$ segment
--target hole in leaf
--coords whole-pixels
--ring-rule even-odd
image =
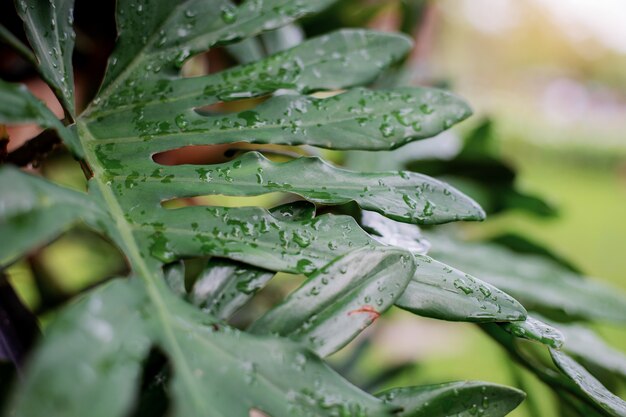
[[[167,384],[172,374],[171,365],[167,357],[160,348],[153,346],[147,358],[144,363],[140,389],[137,403],[133,412],[129,413],[127,417],[164,417],[168,414],[171,402],[167,388]]]
[[[227,52],[224,47],[214,47],[208,51],[194,56],[186,60],[181,70],[182,77],[189,78],[196,77],[204,75],[217,73],[236,65],[236,61]]]
[[[251,408],[249,413],[249,417],[273,417],[255,408]]]
[[[239,92],[227,93],[225,92],[217,96],[224,101],[222,101],[209,105],[194,108],[194,111],[201,116],[218,116],[242,112],[248,110],[254,109],[256,107],[268,98],[268,96],[264,95],[256,97],[250,97],[248,92]]]
[[[242,143],[217,145],[207,145],[189,146],[163,152],[153,155],[152,159],[158,164],[166,166],[171,166],[185,164],[199,165],[216,164],[226,162],[234,158],[231,156],[225,156],[226,153],[236,145],[239,146],[245,144],[241,142]]]
[[[268,145],[262,145],[252,144],[245,142],[237,142],[232,144],[210,145],[199,145],[187,146],[154,154],[152,158],[156,163],[165,166],[171,166],[187,164],[192,165],[203,165],[218,164],[230,161],[244,153],[250,151],[262,152],[267,157],[277,162],[281,162],[307,155],[306,151],[302,148],[294,146]]]
[[[304,275],[284,273],[279,272],[244,305],[228,319],[228,324],[235,328],[244,329],[248,328],[253,321],[264,314],[273,307],[281,303],[288,295],[299,287],[307,279]]]
[[[241,196],[213,195],[199,196],[187,198],[176,198],[164,201],[161,204],[164,209],[176,209],[184,207],[195,206],[224,207],[257,207],[270,208],[275,207],[280,204],[301,200],[301,197],[294,194],[279,192],[275,192],[252,196]]]

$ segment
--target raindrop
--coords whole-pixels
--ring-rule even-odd
[[[180,114],[176,116],[175,121],[176,125],[178,126],[180,130],[186,130],[189,124],[188,120],[186,119],[184,114]]]
[[[434,110],[429,104],[425,103],[421,105],[420,106],[420,111],[423,113],[428,115],[433,113]]]
[[[233,23],[237,20],[236,10],[232,7],[223,7],[221,11],[221,18],[223,22],[228,24]]]

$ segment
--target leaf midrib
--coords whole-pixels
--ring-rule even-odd
[[[138,244],[132,233],[131,226],[125,218],[123,211],[112,190],[102,180],[103,168],[99,165],[97,157],[90,147],[84,145],[90,141],[95,140],[87,125],[79,121],[78,124],[80,129],[86,136],[79,135],[79,139],[85,150],[85,158],[94,172],[93,179],[101,194],[111,216],[114,220],[116,228],[124,245],[125,251],[132,268],[142,280],[145,286],[148,296],[153,303],[160,323],[166,338],[169,340],[173,355],[182,358],[178,374],[180,375],[199,410],[205,409],[202,393],[198,391],[192,375],[173,330],[173,324],[170,315],[166,313],[167,309],[165,301],[156,285],[150,269],[141,255]]]

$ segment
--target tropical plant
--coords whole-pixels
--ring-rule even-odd
[[[331,1],[250,0],[237,5],[225,0],[118,0],[117,11],[118,39],[97,97],[80,113],[76,112],[72,64],[74,40],[72,0],[20,0],[15,3],[32,50],[2,27],[0,36],[35,66],[63,105],[65,116],[62,121],[22,86],[0,81],[0,123],[35,123],[57,134],[81,165],[88,179],[88,192],[72,190],[5,164],[0,170],[0,262],[5,268],[79,222],[109,238],[120,250],[129,264],[130,275],[109,280],[62,308],[47,327],[5,406],[5,416],[266,416],[391,416],[506,415],[525,398],[522,391],[488,383],[470,382],[393,389],[373,395],[352,385],[322,359],[341,349],[392,306],[437,319],[482,323],[485,330],[585,415],[626,415],[626,405],[560,348],[563,340],[558,330],[530,316],[519,302],[495,286],[425,255],[430,246],[416,225],[433,225],[462,220],[481,220],[485,213],[472,199],[441,181],[409,171],[359,172],[336,167],[318,156],[276,155],[276,145],[348,150],[391,150],[441,132],[471,115],[468,105],[449,91],[409,86],[383,90],[354,87],[369,83],[408,52],[412,43],[406,36],[359,29],[341,30],[313,38],[286,49],[279,28],[325,8]],[[430,233],[438,258],[475,270],[537,310],[557,310],[567,316],[624,320],[626,313],[622,296],[540,259],[529,261],[536,269],[515,268],[526,259],[483,244],[474,253],[449,237]],[[244,59],[263,32],[271,55],[213,74],[186,78],[179,74],[186,61],[209,49],[230,44],[232,53]],[[305,275],[305,281],[282,301],[253,321],[235,326],[231,317],[278,272]],[[240,143],[260,144],[230,162],[206,165],[160,163],[159,155],[182,147]],[[272,208],[185,205],[183,199],[205,195],[254,196],[277,192],[289,194],[292,202]],[[560,372],[532,359],[518,346],[521,337],[546,343]],[[608,364],[575,342],[568,351],[603,368],[624,360],[620,357]],[[216,105],[256,97],[256,107],[236,112],[215,111]],[[0,338],[3,356],[18,358],[20,346],[4,331]],[[321,213],[352,202],[359,206],[351,214]],[[204,258],[202,271],[192,275],[186,267],[190,258]]]

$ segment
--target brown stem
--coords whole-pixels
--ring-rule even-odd
[[[22,167],[39,161],[61,144],[60,139],[55,130],[45,130],[37,136],[29,140],[20,147],[7,155],[6,162]]]

